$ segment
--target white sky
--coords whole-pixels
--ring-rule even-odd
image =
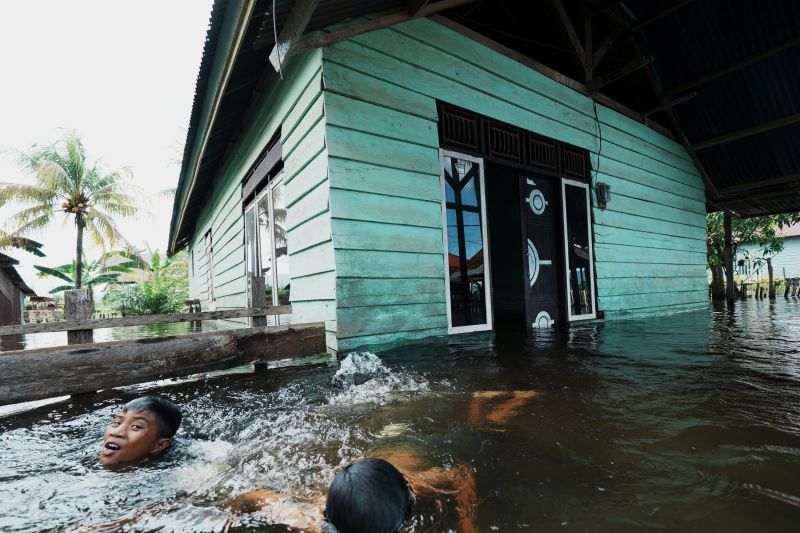
[[[176,185],[184,146],[198,70],[208,24],[212,0],[147,0],[125,1],[95,0],[0,0],[0,146],[27,150],[33,143],[50,143],[60,138],[65,129],[75,129],[81,135],[90,160],[99,159],[107,170],[131,166],[134,182],[147,197],[149,214],[141,214],[137,220],[119,221],[122,232],[133,244],[165,250],[173,200],[152,195]],[[18,250],[5,251],[20,261],[19,274],[40,294],[46,294],[57,282],[36,278],[32,264],[55,266],[71,262],[75,253],[75,225],[55,223],[42,234],[31,236],[44,243],[45,257],[39,258]],[[0,153],[0,182],[33,182],[16,167],[14,156]],[[0,210],[0,225],[16,212],[16,206],[5,205]],[[88,249],[89,258],[94,260],[100,251]]]

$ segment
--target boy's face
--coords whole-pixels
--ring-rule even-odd
[[[156,416],[152,412],[144,410],[129,410],[115,417],[115,418],[105,432],[99,459],[101,464],[106,465],[135,461],[162,452],[171,445],[171,438],[158,438],[159,426]]]

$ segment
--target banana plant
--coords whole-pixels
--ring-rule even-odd
[[[90,262],[84,259],[81,274],[81,285],[90,288],[106,284],[116,284],[121,274],[132,272],[137,266],[135,261],[127,261],[114,265],[106,265],[105,260],[112,254],[105,254],[100,258]],[[40,265],[33,265],[40,272],[36,275],[43,277],[54,277],[68,283],[67,285],[60,285],[51,290],[50,295],[73,289],[76,285],[75,281],[76,263],[72,263],[53,267],[48,267]]]

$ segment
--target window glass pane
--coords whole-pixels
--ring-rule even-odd
[[[246,272],[248,276],[257,275],[257,244],[255,230],[255,209],[252,208],[245,212],[245,243],[246,265]]]
[[[264,278],[268,304],[273,302],[272,290],[273,284],[273,259],[271,237],[271,225],[269,216],[268,195],[264,195],[257,201],[258,233],[258,237],[260,253],[260,273]]]
[[[588,200],[588,188],[571,185],[565,182],[564,190],[566,233],[567,272],[569,293],[570,316],[593,314],[592,287],[592,266],[590,260],[590,244],[589,237],[590,225],[587,212]]]
[[[273,211],[272,216],[275,249],[274,247],[275,266],[277,277],[277,285],[278,305],[287,305],[290,301],[290,271],[289,258],[287,249],[286,226],[286,208],[284,198],[284,188],[283,181],[281,181],[272,188],[272,207]]]
[[[450,289],[451,327],[478,325],[487,323],[487,308],[484,266],[483,239],[481,223],[482,217],[480,205],[480,164],[448,156],[443,156],[447,229],[448,271],[448,281]]]
[[[476,179],[465,179],[461,184],[461,200],[464,205],[469,206],[477,207],[479,198],[478,194],[476,190]]]
[[[448,184],[446,181],[445,186],[445,198],[446,202],[451,203],[455,202],[455,195],[452,187],[449,182]]]

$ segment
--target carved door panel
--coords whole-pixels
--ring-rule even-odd
[[[522,215],[525,276],[526,300],[526,314],[528,328],[551,328],[558,322],[558,278],[556,260],[556,221],[555,210],[559,204],[554,201],[554,187],[550,181],[540,177],[534,178],[527,175],[520,175],[520,190]]]

